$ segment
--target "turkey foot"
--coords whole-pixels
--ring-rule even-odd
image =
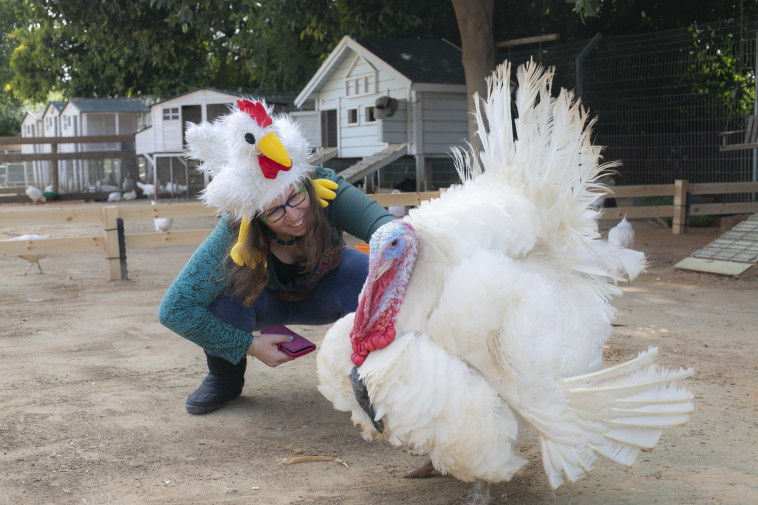
[[[421,466],[404,474],[403,478],[410,478],[408,479],[417,478],[428,478],[433,476],[434,469],[431,460]]]
[[[481,481],[475,481],[474,485],[467,495],[465,505],[488,505],[490,498],[490,487],[489,483]]]

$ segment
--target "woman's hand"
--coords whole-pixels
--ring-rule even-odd
[[[279,351],[277,345],[291,340],[291,336],[278,334],[259,334],[253,338],[252,343],[246,353],[254,357],[268,366],[274,367],[291,360],[295,358],[293,358]]]

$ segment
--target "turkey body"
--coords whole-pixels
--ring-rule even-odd
[[[478,112],[483,149],[481,153],[457,153],[457,166],[464,183],[411,210],[405,218],[385,225],[372,236],[369,274],[356,314],[337,322],[327,333],[317,357],[320,391],[340,410],[349,411],[366,438],[378,437],[428,455],[436,469],[465,481],[506,482],[526,462],[513,447],[526,424],[538,431],[544,468],[553,489],[589,473],[598,454],[630,466],[641,448],[652,449],[664,429],[686,423],[692,410],[692,395],[675,384],[691,370],[667,370],[655,364],[657,350],[653,348],[616,367],[602,368],[602,348],[611,336],[615,310],[609,301],[622,293],[616,282],[634,279],[646,265],[643,254],[601,240],[592,206],[597,191],[599,150],[590,145],[585,113],[564,90],[556,99],[550,96],[551,75],[533,64],[519,68],[516,133],[511,130],[508,68],[503,66],[490,83],[490,96]],[[368,414],[356,401],[349,375],[356,365],[374,410]],[[407,261],[407,251],[418,251],[415,261]]]

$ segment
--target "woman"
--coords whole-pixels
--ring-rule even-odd
[[[211,125],[206,123],[188,130],[187,137],[191,153],[205,162],[199,169],[210,171],[214,177],[202,195],[204,201],[218,207],[223,216],[210,236],[200,245],[166,293],[159,310],[159,321],[180,335],[200,345],[205,351],[209,372],[200,387],[187,397],[186,410],[193,414],[203,414],[216,410],[242,392],[247,354],[274,368],[291,359],[276,347],[290,338],[286,335],[252,333],[277,324],[328,324],[355,310],[359,294],[368,272],[368,256],[345,248],[342,236],[343,231],[367,241],[377,228],[393,219],[392,215],[331,170],[308,165],[298,146],[305,141],[287,129],[293,125],[287,117],[262,119],[259,109],[246,100],[238,102],[238,109]],[[276,133],[287,155],[266,153],[269,146],[251,143],[249,139],[271,138],[268,133]],[[281,167],[275,172],[271,169],[274,158]],[[208,153],[226,160],[201,158]],[[241,144],[240,137],[253,148]]]

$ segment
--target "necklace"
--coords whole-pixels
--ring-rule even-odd
[[[274,238],[278,244],[285,246],[289,246],[293,245],[295,242],[294,236],[291,240],[286,241],[283,240],[279,238],[275,231],[271,231],[272,238]]]

